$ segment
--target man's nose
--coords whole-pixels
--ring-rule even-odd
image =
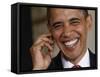
[[[63,31],[63,35],[66,36],[70,36],[72,34],[73,30],[70,24],[66,23],[65,25],[64,23]]]

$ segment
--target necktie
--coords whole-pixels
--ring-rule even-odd
[[[80,65],[74,65],[72,68],[78,69],[81,68]]]

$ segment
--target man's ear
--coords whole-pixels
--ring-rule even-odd
[[[88,15],[87,19],[86,17],[86,22],[87,30],[90,31],[92,27],[92,16],[90,15]]]
[[[47,24],[48,31],[51,32],[50,26],[51,25]]]
[[[47,23],[47,27],[49,32],[52,33],[51,28],[49,23]]]

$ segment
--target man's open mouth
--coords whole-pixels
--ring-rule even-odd
[[[79,40],[79,38],[74,38],[69,40],[68,40],[64,42],[64,45],[68,48],[74,48],[77,44]]]

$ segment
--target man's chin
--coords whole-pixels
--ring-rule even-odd
[[[67,60],[72,61],[76,61],[74,60],[78,57],[76,55],[72,54],[63,53],[63,57]]]

